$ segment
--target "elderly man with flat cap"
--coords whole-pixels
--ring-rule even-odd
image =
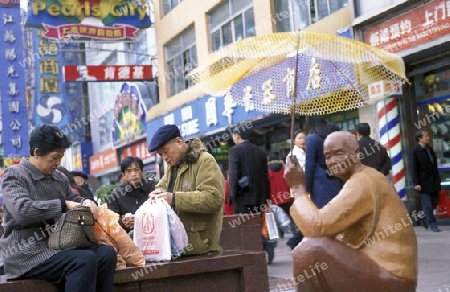
[[[149,196],[165,199],[178,214],[185,227],[188,237],[188,241],[193,247],[185,250],[185,255],[211,254],[223,251],[219,244],[222,227],[224,196],[224,178],[218,165],[212,155],[208,153],[200,139],[196,138],[184,141],[177,126],[173,125],[166,125],[159,128],[152,137],[149,148],[149,152],[156,151],[168,165],[164,175]]]
[[[333,175],[345,181],[343,188],[330,202],[321,209],[317,208],[308,197],[305,186],[305,177],[301,168],[296,168],[288,158],[284,177],[294,193],[295,200],[291,210],[291,215],[305,238],[293,251],[295,281],[299,291],[336,291],[395,292],[400,291],[404,292],[415,291],[417,280],[417,243],[412,221],[403,203],[385,176],[376,170],[362,164],[359,159],[360,148],[358,142],[350,132],[333,132],[324,140],[324,151],[327,167]]]

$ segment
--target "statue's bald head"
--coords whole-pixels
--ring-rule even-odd
[[[344,131],[337,131],[328,135],[325,141],[325,143],[332,143],[336,145],[340,145],[342,142],[342,146],[345,148],[353,150],[360,147],[355,137],[352,133]]]

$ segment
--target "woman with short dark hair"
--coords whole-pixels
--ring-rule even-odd
[[[4,227],[5,231],[0,241],[4,263],[5,272],[7,279],[44,279],[56,284],[63,285],[66,291],[112,291],[117,257],[113,248],[106,245],[93,245],[83,249],[55,250],[48,248],[48,238],[52,228],[48,228],[61,218],[62,214],[83,205],[89,207],[95,218],[97,217],[97,207],[94,202],[76,195],[72,190],[66,176],[57,169],[66,150],[71,144],[66,135],[59,128],[52,126],[44,125],[37,128],[31,133],[29,141],[30,151],[30,158],[22,158],[19,164],[11,166],[5,170],[2,187],[4,202]]]

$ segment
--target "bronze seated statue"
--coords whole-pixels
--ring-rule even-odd
[[[385,176],[372,168],[362,165],[359,160],[359,146],[354,136],[347,132],[334,132],[328,136],[324,143],[324,151],[327,166],[331,174],[346,182],[339,194],[320,210],[309,199],[304,184],[305,179],[301,168],[296,168],[288,158],[284,177],[294,193],[295,201],[291,209],[291,214],[295,222],[304,235],[304,240],[293,250],[294,270],[294,280],[298,291],[365,291],[401,292],[415,291],[417,283],[417,243],[412,220],[409,216],[403,203],[394,189]]]

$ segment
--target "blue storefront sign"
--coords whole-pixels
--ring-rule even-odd
[[[0,6],[0,13],[3,23],[0,27],[1,46],[0,47],[0,83],[2,107],[2,113],[4,157],[29,156],[27,110],[25,84],[25,73],[24,68],[20,63],[23,59],[23,46],[21,24],[20,7]]]
[[[38,126],[45,124],[56,126],[63,130],[73,127],[67,127],[71,120],[71,110],[68,103],[65,98],[65,90],[63,84],[62,69],[63,65],[62,54],[62,47],[42,37],[42,30],[33,29],[32,33],[33,37],[33,55],[27,62],[33,62],[35,69],[35,95],[32,120],[34,126]],[[73,96],[79,95],[79,90],[75,87]],[[75,123],[74,126],[81,127],[82,123]],[[70,133],[65,131],[70,137],[74,132]],[[79,105],[73,105],[78,108]]]
[[[247,120],[255,120],[265,117],[266,113],[253,110],[246,111],[245,107],[236,105],[230,95],[223,97],[205,96],[191,103],[176,109],[165,115],[154,119],[148,122],[146,127],[148,144],[158,128],[167,124],[176,124],[180,129],[180,133],[184,139],[189,139],[195,137],[199,137],[212,134],[225,129],[231,125]]]

